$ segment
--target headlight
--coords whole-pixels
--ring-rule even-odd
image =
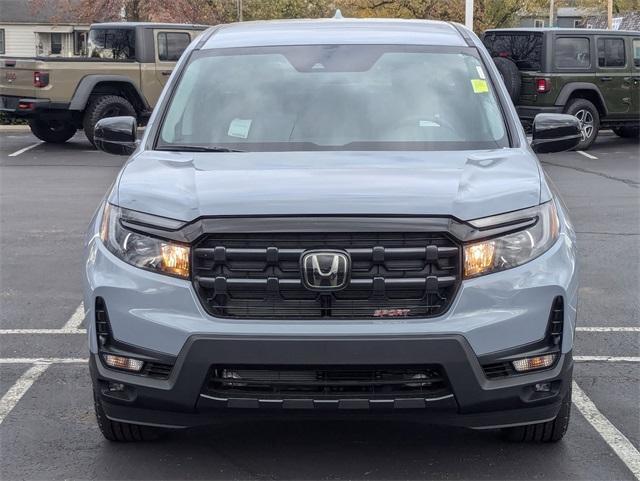
[[[105,202],[100,231],[100,236],[107,249],[122,260],[137,267],[182,278],[189,278],[189,268],[190,250],[189,246],[159,239],[135,232],[123,227],[121,219],[127,215],[128,211]]]
[[[470,278],[519,266],[536,258],[548,250],[557,240],[559,233],[559,221],[554,201],[552,200],[536,208],[537,212],[533,212],[535,223],[522,230],[480,242],[471,243],[464,246],[464,278]]]

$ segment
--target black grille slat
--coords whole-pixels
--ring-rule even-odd
[[[271,233],[267,234],[208,234],[194,245],[192,261],[194,285],[205,308],[214,316],[236,318],[294,319],[299,318],[372,318],[390,315],[408,317],[430,317],[442,314],[449,307],[460,281],[460,249],[447,235],[428,233]],[[325,248],[348,251],[352,261],[350,285],[340,291],[320,294],[304,287],[300,270],[300,258],[306,250]]]
[[[218,366],[211,369],[204,393],[210,396],[226,398],[270,399],[310,399],[389,398],[426,398],[447,395],[451,392],[447,381],[440,366],[412,366],[356,368],[352,366],[318,367],[286,367],[254,368],[243,366]]]
[[[172,365],[157,363],[147,362],[142,373],[148,376],[159,379],[168,379],[172,369]]]

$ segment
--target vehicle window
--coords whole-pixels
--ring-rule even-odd
[[[172,145],[222,146],[244,150],[438,150],[490,149],[508,146],[508,139],[500,107],[476,50],[471,48],[352,45],[316,45],[206,50],[196,52],[186,67],[161,127],[157,147],[166,148]]]
[[[598,65],[601,67],[624,67],[626,63],[625,56],[624,40],[621,38],[598,38]]]
[[[0,29],[0,54],[5,54],[5,31],[4,29]]]
[[[128,60],[135,59],[135,31],[131,29],[120,28],[116,29],[98,28],[89,30],[88,43],[88,57],[117,60]]]
[[[515,62],[519,69],[524,70],[537,70],[541,70],[542,43],[542,34],[517,33],[519,34],[488,34],[484,39],[484,43],[492,57],[503,57],[508,58]]]
[[[158,56],[159,60],[164,61],[177,61],[192,39],[188,33],[180,32],[162,32],[157,34]]]
[[[589,68],[591,64],[590,57],[590,53],[589,38],[584,38],[563,37],[555,39],[554,60],[554,65],[559,68],[569,68],[574,69]]]
[[[640,67],[640,39],[634,39],[632,43],[633,47],[633,58],[634,66],[636,67]]]

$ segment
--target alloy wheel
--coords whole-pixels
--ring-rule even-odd
[[[588,110],[584,109],[580,109],[573,115],[578,119],[580,124],[581,134],[581,140],[584,141],[590,138],[593,133],[594,129],[594,119],[592,113]]]

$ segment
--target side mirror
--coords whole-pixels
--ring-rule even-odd
[[[578,119],[572,115],[544,113],[535,116],[532,129],[533,133],[531,146],[535,153],[545,153],[560,152],[570,150],[576,147],[582,139],[582,135],[580,123]]]
[[[94,142],[97,148],[108,153],[118,155],[129,155],[135,151],[137,147],[136,137],[137,135],[137,122],[135,118],[130,116],[121,116],[117,117],[110,117],[104,118],[98,121],[95,127],[94,134]]]

